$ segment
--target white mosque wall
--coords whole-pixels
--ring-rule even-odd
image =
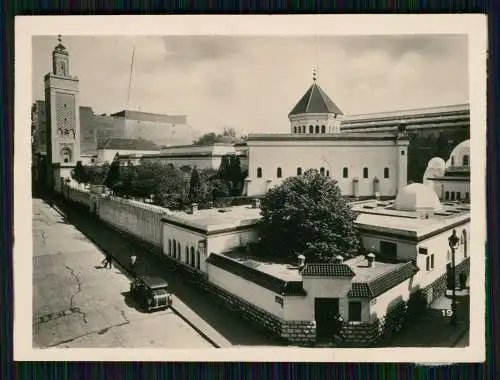
[[[324,173],[337,180],[343,195],[350,196],[374,196],[377,189],[381,196],[395,196],[398,188],[398,176],[400,155],[399,150],[403,148],[391,142],[340,141],[336,142],[316,140],[317,141],[282,141],[278,142],[268,141],[264,144],[249,143],[249,173],[248,196],[253,196],[265,194],[273,186],[279,185],[287,177],[297,175],[297,169],[301,167],[302,173],[309,169],[324,169]],[[384,178],[384,171],[386,167],[389,172],[389,178]],[[258,168],[262,168],[262,177],[258,179]],[[400,173],[405,177],[401,182],[406,185],[406,172]],[[344,179],[343,172],[346,167],[349,175]],[[364,179],[364,168],[368,168],[368,176]],[[282,177],[278,178],[278,168],[281,168]],[[375,176],[378,180],[378,186],[375,182]]]
[[[468,193],[468,197],[470,201],[470,180],[458,180],[454,181],[449,179],[449,177],[445,180],[441,180],[437,179],[430,181],[440,200],[444,201],[451,200],[466,200]]]

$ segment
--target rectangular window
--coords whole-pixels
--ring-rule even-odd
[[[392,242],[382,241],[380,241],[380,252],[383,256],[393,258],[397,258],[397,244]]]
[[[434,259],[435,255],[433,253],[431,256],[431,261],[430,266],[431,264],[431,269],[434,269]]]
[[[348,314],[349,321],[355,321],[360,322],[361,320],[361,316],[362,306],[361,302],[357,301],[350,301],[349,304],[349,316]]]
[[[426,259],[426,270],[429,271],[430,271],[430,256],[427,256]]]

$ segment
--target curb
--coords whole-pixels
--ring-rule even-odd
[[[196,324],[174,307],[174,302],[170,307],[171,310],[188,324],[205,339],[216,348],[221,348],[221,346],[200,329]],[[114,261],[113,265],[116,267],[118,263],[123,272],[124,272],[130,277],[134,277],[130,270],[123,265],[119,260],[106,249],[105,249],[95,241],[95,239],[85,234],[86,238],[87,238],[103,252],[110,255]],[[51,207],[59,214],[64,217],[68,217],[64,212],[57,204]],[[108,224],[102,221],[107,227]],[[111,227],[113,230],[117,231],[117,230]],[[178,299],[174,294],[173,296]]]
[[[174,303],[173,301],[171,307],[170,305],[171,310],[188,324],[197,332],[210,343],[216,348],[221,348],[221,346],[217,343],[205,333],[198,327],[188,318],[174,307]]]

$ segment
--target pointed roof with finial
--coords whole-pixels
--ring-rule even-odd
[[[65,46],[62,43],[62,37],[59,33],[58,38],[59,43],[54,49],[53,53],[59,53],[63,54],[68,55],[68,53]]]
[[[309,113],[324,113],[343,114],[339,108],[319,86],[317,83],[317,77],[316,68],[313,71],[313,83],[292,110],[288,116]]]

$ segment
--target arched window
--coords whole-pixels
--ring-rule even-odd
[[[348,169],[349,168],[345,167],[343,169],[343,178],[348,178]]]
[[[454,156],[452,156],[451,159],[451,166],[454,166]]]
[[[257,168],[257,178],[261,178],[262,176],[262,168],[258,167],[260,168]]]
[[[445,194],[445,200],[449,200],[450,199],[450,195],[449,191],[446,191]]]
[[[187,245],[185,248],[185,263],[188,264],[189,264],[189,248]]]
[[[468,250],[467,234],[465,228],[462,233],[462,240],[463,248],[464,258],[466,258],[468,257],[468,253],[467,248]]]
[[[311,133],[312,135],[313,131],[313,127],[311,124],[309,127],[309,133]]]
[[[326,172],[326,176],[329,177],[330,177],[330,173],[328,169]]]
[[[324,176],[325,175],[325,171],[324,167],[321,167],[320,170],[320,175]]]
[[[195,260],[195,251],[194,247],[191,247],[190,251],[191,255],[190,264],[192,267],[195,267],[196,263],[195,262],[196,258]]]
[[[168,239],[168,255],[171,256],[172,254],[172,243],[171,239]]]
[[[277,178],[281,178],[282,176],[282,171],[281,167],[278,167],[277,170]]]
[[[315,128],[315,133],[318,134],[319,132],[319,125],[316,125]]]
[[[297,133],[297,128],[295,125],[293,128],[293,132],[296,133]]]
[[[368,168],[364,167],[366,168],[363,168],[363,178],[368,178]]]
[[[451,194],[451,200],[454,201],[455,199],[455,192],[452,191]]]
[[[305,125],[303,126],[302,127],[302,133],[306,133],[306,129]]]
[[[196,267],[199,271],[200,267],[200,256],[201,256],[199,251],[197,251],[197,258]]]
[[[176,250],[177,246],[175,238],[173,241],[173,254],[174,258],[177,258],[177,248]]]
[[[71,150],[69,148],[65,147],[61,150],[61,154],[64,163],[69,163],[71,160]]]
[[[461,193],[460,192],[456,192],[456,199],[458,202],[461,198]]]
[[[302,169],[303,168],[299,167],[297,169],[297,176],[301,175],[302,173]]]
[[[463,158],[463,166],[469,166],[469,155],[464,155]]]
[[[387,168],[384,168],[384,178],[387,178],[385,179],[389,178],[389,168],[385,167]]]
[[[177,244],[178,259],[180,260],[181,258],[182,253],[181,250],[181,245],[179,241]]]
[[[326,133],[326,129],[325,125],[322,125],[321,128],[321,133],[324,134]]]

